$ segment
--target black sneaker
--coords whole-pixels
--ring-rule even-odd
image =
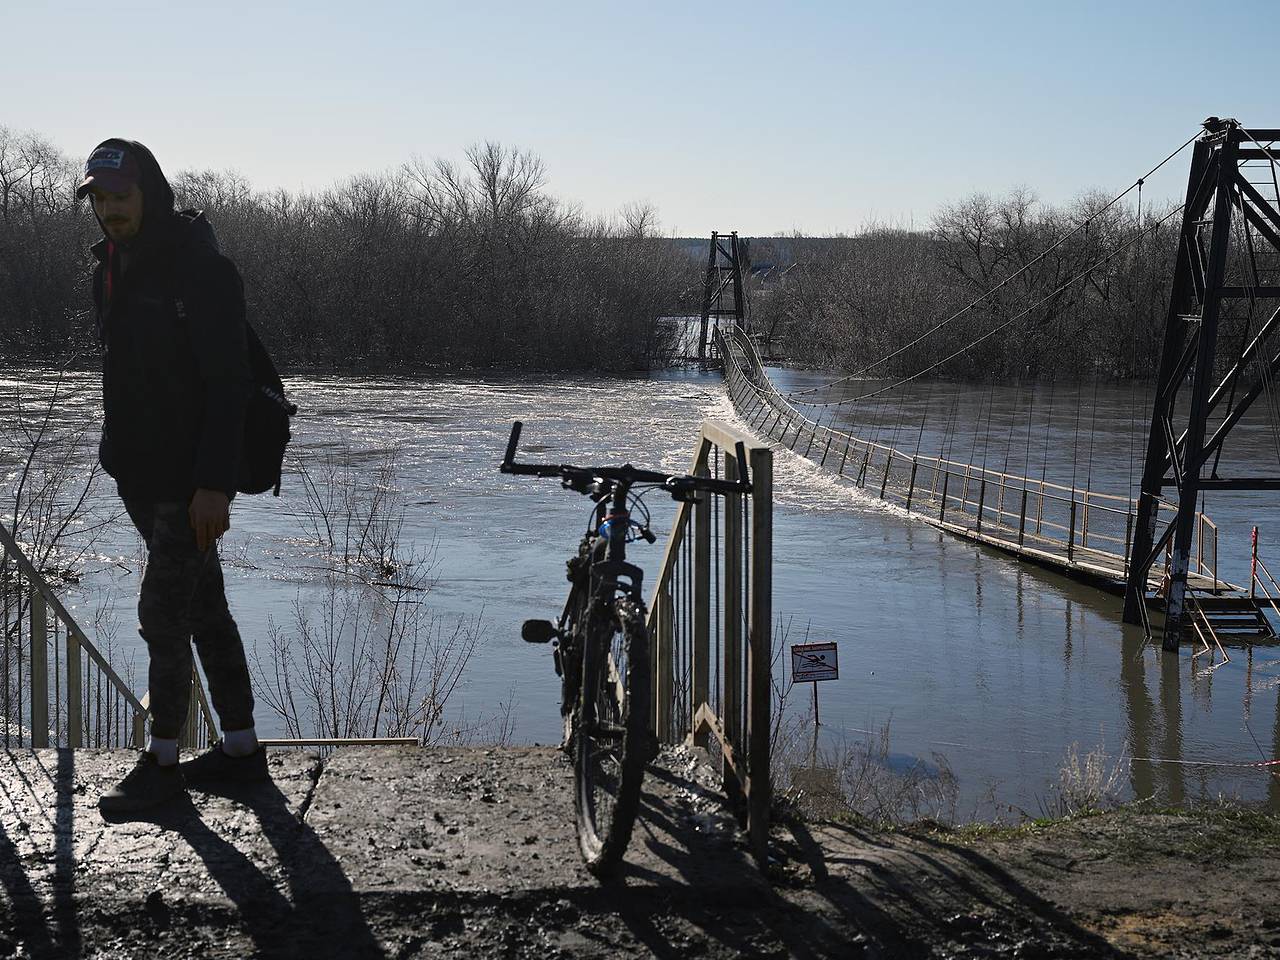
[[[143,751],[134,768],[117,784],[99,798],[99,809],[105,813],[122,813],[135,811],[159,804],[183,793],[183,779],[176,764],[163,766],[158,763],[155,754]]]
[[[265,749],[259,746],[255,752],[243,757],[233,757],[222,751],[222,741],[217,741],[213,746],[198,756],[180,764],[182,775],[188,783],[231,782],[256,782],[270,779]]]

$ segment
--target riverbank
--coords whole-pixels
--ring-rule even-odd
[[[886,949],[880,956],[1139,957],[1280,957],[1280,861],[1280,817],[1235,804],[1205,805],[1190,809],[1157,809],[1137,802],[1106,812],[1010,827],[977,826],[942,828],[921,825],[893,831],[852,822],[792,822],[782,833],[779,886],[834,899],[830,891],[843,891],[857,922]]]
[[[549,748],[477,749],[355,748],[321,758],[291,751],[271,755],[272,782],[216,793],[196,793],[129,821],[105,822],[95,799],[133,760],[129,751],[19,751],[0,757],[0,881],[5,893],[0,921],[0,955],[22,957],[602,957],[1280,957],[1280,922],[1275,918],[1280,818],[1229,806],[1162,812],[1134,806],[1099,815],[1005,827],[881,829],[850,821],[792,819],[775,827],[768,870],[759,871],[719,793],[714,773],[686,750],[667,750],[647,775],[642,810],[619,881],[602,886],[581,867],[574,838],[571,770],[559,752]]]

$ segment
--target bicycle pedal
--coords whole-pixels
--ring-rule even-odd
[[[555,626],[548,620],[537,620],[531,619],[523,622],[521,635],[524,642],[542,644],[547,643],[558,636],[558,632]]]

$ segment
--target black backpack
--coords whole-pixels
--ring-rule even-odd
[[[288,422],[297,412],[297,407],[288,400],[278,371],[253,327],[246,321],[245,326],[252,390],[246,410],[237,488],[239,492],[252,495],[272,490],[275,497],[279,495],[284,454],[291,435]],[[178,211],[176,216],[192,223],[202,217],[201,212],[193,210]],[[216,253],[220,250],[212,225],[204,221],[208,229],[207,243]],[[185,308],[179,294],[174,292],[174,300],[180,318],[185,319]]]
[[[283,457],[290,438],[290,418],[297,413],[297,407],[287,399],[282,381],[269,355],[252,326],[246,323],[248,355],[253,388],[246,410],[243,440],[237,488],[243,494],[257,494],[272,490],[274,496],[279,497]]]

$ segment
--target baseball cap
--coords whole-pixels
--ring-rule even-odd
[[[124,148],[117,146],[98,146],[86,162],[84,178],[75,191],[77,199],[82,198],[94,187],[98,186],[112,193],[124,193],[140,180],[140,169],[133,157]]]

